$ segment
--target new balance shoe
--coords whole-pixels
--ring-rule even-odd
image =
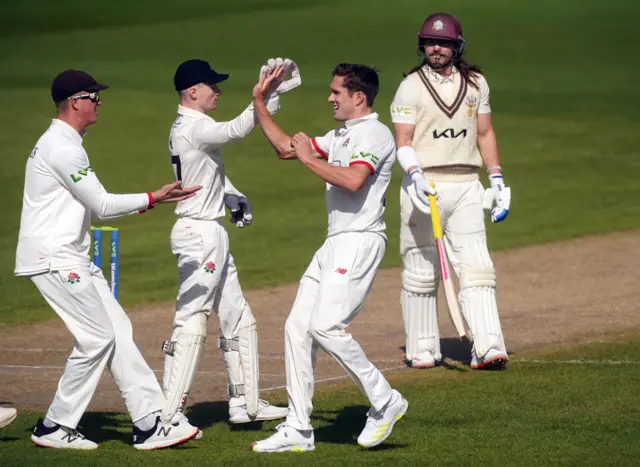
[[[509,359],[507,353],[496,349],[490,349],[483,357],[479,358],[474,353],[470,364],[470,369],[498,370],[502,370],[506,368],[506,365]]]
[[[174,417],[172,419],[173,422],[179,422],[184,420],[190,424],[189,420],[186,416],[182,411],[178,411]],[[203,439],[204,435],[202,430],[197,427],[195,428],[198,428],[198,432],[196,435],[193,439],[195,440],[199,440]]]
[[[373,447],[378,445],[385,441],[391,433],[396,422],[402,418],[408,409],[408,401],[402,397],[398,391],[394,390],[388,405],[380,411],[376,411],[372,408],[368,411],[365,427],[358,438],[358,444],[364,447]]]
[[[179,445],[184,443],[196,437],[200,430],[192,425],[184,418],[174,423],[163,423],[159,415],[156,419],[156,425],[149,430],[142,430],[134,425],[133,430],[133,447],[140,450],[149,450],[162,449]]]
[[[0,407],[0,428],[6,427],[14,421],[17,417],[17,410],[14,408],[8,408]]]
[[[246,404],[240,405],[234,405],[239,401],[233,400],[241,398],[234,398],[230,401],[229,408],[229,421],[233,424],[240,424],[258,421],[275,420],[285,418],[288,413],[288,407],[281,407],[270,405],[266,400],[260,400],[258,411],[256,417],[250,417],[247,411]]]
[[[87,439],[75,429],[73,429],[59,425],[48,427],[43,424],[43,419],[39,419],[31,436],[31,439],[34,444],[41,447],[63,449],[93,450],[98,449],[99,445]]]
[[[314,439],[314,434],[313,430],[300,431],[290,426],[285,421],[276,427],[276,433],[264,440],[254,442],[251,447],[252,451],[257,452],[306,452],[315,450]]]

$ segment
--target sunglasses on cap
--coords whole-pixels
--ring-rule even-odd
[[[100,96],[99,92],[95,92],[88,94],[84,94],[76,96],[72,96],[68,98],[69,100],[78,99],[88,99],[92,101],[94,103],[98,103],[100,100]]]

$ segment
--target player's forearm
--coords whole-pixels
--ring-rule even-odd
[[[323,180],[331,185],[343,188],[355,193],[360,190],[364,184],[365,179],[357,171],[350,167],[338,167],[330,165],[325,161],[311,156],[300,161]]]
[[[137,215],[146,212],[146,210],[135,210],[124,214],[120,214],[105,216],[101,216],[97,213],[92,211],[92,218],[102,221],[107,220],[115,219],[132,215]]]
[[[484,164],[488,169],[489,174],[500,172],[500,161],[497,140],[495,133],[492,128],[478,136],[478,147]]]
[[[280,158],[287,159],[291,158],[292,149],[290,136],[285,133],[274,121],[265,104],[263,99],[253,99],[254,110],[256,117],[265,136],[272,146]]]
[[[103,219],[108,218],[114,218],[127,216],[134,212],[148,209],[150,205],[150,197],[147,193],[135,194],[114,194],[105,192],[100,199],[84,199],[90,208],[98,217]]]
[[[221,146],[247,137],[253,130],[257,123],[254,112],[247,107],[242,113],[232,120],[228,122],[215,122],[203,121],[195,126],[191,135],[192,141],[196,144],[201,144],[211,146]]]

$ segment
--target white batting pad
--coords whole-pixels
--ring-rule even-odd
[[[460,283],[460,304],[465,318],[473,335],[474,351],[478,357],[482,357],[492,348],[502,351],[506,351],[499,318],[496,299],[496,273],[485,242],[479,242],[472,245],[467,245],[459,251]]]
[[[439,275],[437,250],[433,247],[422,247],[408,250],[403,256],[404,270],[402,274],[402,282],[401,303],[405,328],[406,344],[406,359],[411,360],[420,354],[429,351],[436,360],[441,360],[440,341],[437,310],[437,294]]]
[[[202,355],[207,333],[207,316],[203,313],[196,313],[188,319],[184,326],[177,330],[175,341],[171,342],[165,349],[165,353],[173,354],[172,358],[170,375],[164,375],[167,379],[165,396],[166,404],[162,412],[163,420],[170,422],[179,410],[184,410],[193,382],[199,361]]]
[[[244,378],[244,391],[248,415],[253,418],[257,415],[259,407],[259,366],[258,345],[257,328],[255,319],[249,306],[246,306],[239,324],[239,352]]]

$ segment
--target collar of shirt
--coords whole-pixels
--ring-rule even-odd
[[[181,105],[179,105],[178,108],[178,114],[188,116],[195,119],[208,119],[213,120],[210,116],[206,114],[193,109],[188,108]]]
[[[80,133],[74,128],[67,123],[59,119],[52,119],[51,126],[57,127],[62,131],[70,135],[74,141],[81,145],[82,143],[82,137],[84,133]]]
[[[368,120],[378,120],[378,113],[374,112],[373,112],[362,117],[345,121],[344,123],[344,127],[348,129],[353,127],[360,123],[364,122]]]
[[[454,66],[452,72],[449,76],[444,76],[439,73],[433,69],[428,65],[424,65],[424,70],[426,71],[428,79],[437,83],[442,84],[449,82],[454,82],[456,74],[458,73],[458,69]]]

